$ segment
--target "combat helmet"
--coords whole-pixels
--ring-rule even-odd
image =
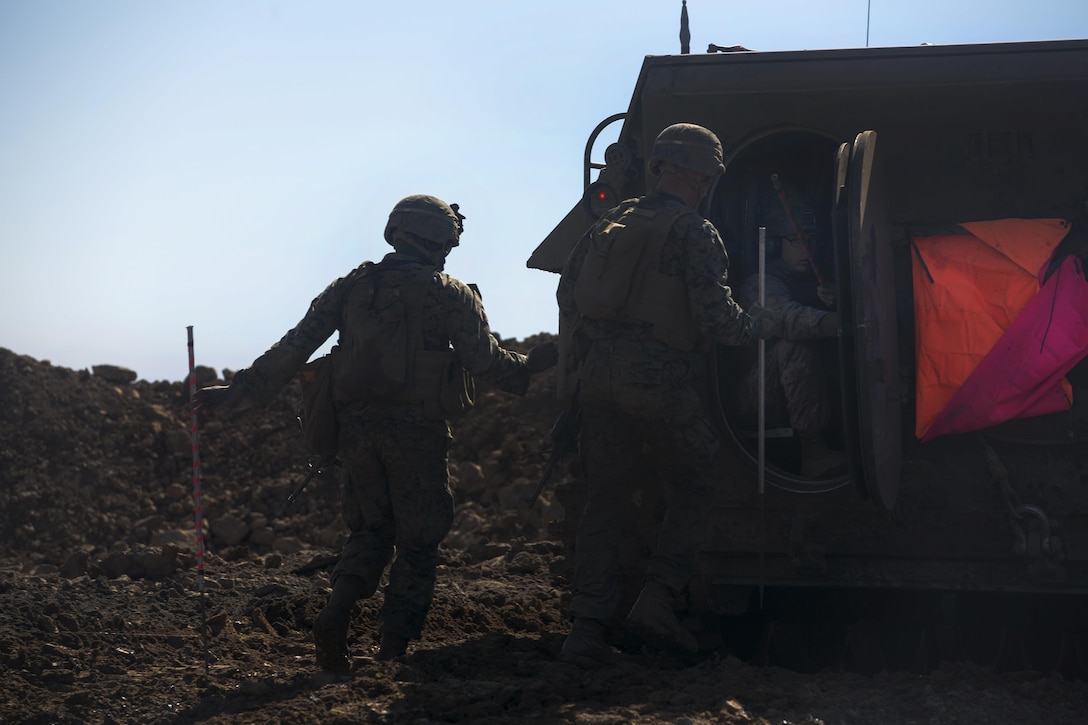
[[[384,233],[387,243],[395,247],[400,243],[405,243],[417,249],[437,264],[441,263],[450,249],[459,245],[459,238],[463,230],[463,216],[459,213],[457,204],[449,204],[433,196],[420,194],[405,197],[396,203],[390,214]]]
[[[652,174],[658,175],[661,162],[667,162],[711,176],[723,173],[725,169],[723,161],[723,148],[717,136],[705,127],[689,123],[677,123],[664,128],[656,138],[649,159],[649,169]]]

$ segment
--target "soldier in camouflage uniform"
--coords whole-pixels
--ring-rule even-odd
[[[395,249],[376,264],[368,263],[333,283],[315,299],[303,319],[247,369],[239,371],[228,386],[213,386],[199,391],[195,406],[200,411],[232,405],[244,398],[266,406],[331,334],[339,329],[339,347],[347,363],[337,363],[333,386],[340,432],[337,456],[346,471],[342,513],[351,534],[333,573],[333,592],[314,625],[317,664],[323,670],[343,671],[351,668],[346,636],[354,601],[375,593],[386,565],[392,563],[377,628],[381,633],[380,660],[403,655],[410,640],[419,638],[433,596],[438,547],[451,526],[454,510],[446,463],[451,431],[443,414],[435,412],[436,381],[423,379],[421,359],[449,355],[457,366],[505,391],[520,395],[526,392],[530,376],[554,365],[557,355],[554,343],[538,345],[526,356],[502,348],[491,333],[479,296],[466,284],[440,271],[449,252],[459,241],[463,218],[455,208],[432,196],[416,195],[398,201],[389,218],[384,238]],[[390,336],[369,338],[373,323],[400,307],[408,308],[406,328],[392,338],[421,342],[401,360],[392,345]],[[396,394],[375,394],[371,385],[375,374],[361,369],[376,354],[385,373],[415,370]]]
[[[630,511],[629,482],[638,477],[638,452],[645,446],[660,454],[669,502],[656,547],[645,574],[644,585],[624,624],[661,647],[692,653],[698,648],[694,636],[679,624],[672,604],[688,583],[706,524],[705,513],[720,443],[690,378],[694,358],[713,343],[736,345],[778,333],[778,323],[761,309],[748,314],[733,299],[727,283],[728,259],[719,233],[695,210],[724,168],[722,146],[710,130],[691,124],[675,124],[658,135],[649,160],[649,172],[658,179],[652,191],[642,198],[628,200],[604,214],[576,246],[563,269],[557,292],[565,371],[577,367],[578,395],[582,412],[579,445],[589,494],[575,543],[576,568],[570,614],[573,624],[559,657],[583,667],[606,665],[613,653],[605,638],[605,624],[619,604],[618,553],[623,522]]]
[[[768,341],[764,381],[764,402],[768,425],[793,428],[801,443],[801,474],[810,477],[822,477],[845,465],[845,452],[830,449],[822,436],[830,419],[830,404],[818,340],[837,337],[840,316],[833,310],[836,301],[833,287],[819,285],[810,261],[808,245],[788,218],[781,216],[771,220],[766,227],[775,259],[767,265],[765,280],[765,306],[776,313],[783,323],[782,335]],[[757,359],[753,359],[738,384],[736,398],[739,416],[748,423],[757,419],[759,399],[759,368]],[[743,305],[758,301],[759,283],[758,275],[751,275],[739,286],[737,298]],[[795,210],[798,219],[813,217],[801,206]]]

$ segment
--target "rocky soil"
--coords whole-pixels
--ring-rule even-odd
[[[1088,683],[1034,671],[1000,672],[953,662],[926,673],[821,671],[808,674],[746,663],[720,647],[683,662],[639,646],[628,646],[614,668],[586,673],[556,660],[565,632],[569,566],[559,542],[550,538],[548,522],[565,516],[550,487],[532,511],[524,503],[546,461],[549,428],[559,412],[549,373],[536,380],[526,398],[516,398],[481,388],[477,407],[456,426],[450,464],[457,494],[457,518],[443,548],[436,599],[423,638],[394,662],[377,662],[373,628],[381,595],[359,604],[351,633],[353,674],[337,678],[315,671],[309,628],[329,592],[328,573],[345,532],[338,518],[338,473],[317,475],[289,509],[283,503],[308,470],[296,427],[297,387],[289,387],[268,410],[251,409],[200,422],[200,451],[207,552],[200,572],[194,542],[193,474],[187,382],[139,381],[131,371],[104,366],[91,372],[64,369],[0,348],[0,699],[0,723],[524,723],[1080,723],[1088,716]],[[201,386],[230,374],[198,367]],[[523,350],[538,340],[505,343]]]

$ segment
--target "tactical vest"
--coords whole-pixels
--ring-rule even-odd
[[[684,212],[669,209],[647,210],[632,204],[614,221],[600,219],[590,233],[590,246],[574,288],[574,298],[580,314],[590,319],[651,324],[653,337],[675,349],[686,351],[694,349],[699,339],[699,332],[692,315],[687,287],[683,276],[663,274],[659,271],[664,244],[675,221]]]
[[[433,267],[425,267],[413,273],[370,263],[355,272],[341,310],[340,358],[335,365],[334,395],[338,401],[370,403],[389,402],[421,404],[425,417],[434,420],[448,420],[464,413],[473,406],[474,382],[470,374],[464,370],[452,349],[430,350],[424,348],[422,316],[427,293],[432,285],[445,285],[448,278]]]

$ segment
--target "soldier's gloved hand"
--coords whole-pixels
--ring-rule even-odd
[[[240,403],[243,397],[240,389],[232,385],[217,385],[205,387],[196,392],[192,406],[193,410],[197,412],[208,412],[219,409],[228,409]]]
[[[531,374],[536,374],[544,371],[556,365],[558,358],[558,347],[555,342],[549,341],[534,346],[529,352],[527,357],[526,366],[528,370]]]
[[[839,321],[839,314],[835,311],[821,317],[818,323],[818,328],[821,334],[826,337],[834,337],[838,335]]]
[[[834,309],[837,299],[837,286],[833,284],[829,284],[825,285],[819,285],[817,288],[817,296],[824,305],[831,309]]]
[[[761,339],[781,336],[783,329],[783,321],[781,315],[773,310],[755,303],[749,308],[748,313],[753,321],[753,325],[756,336]]]

